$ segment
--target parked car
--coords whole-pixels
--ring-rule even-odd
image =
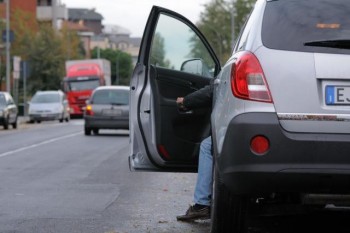
[[[0,92],[0,124],[3,125],[4,129],[8,129],[10,124],[15,130],[17,127],[18,109],[16,104],[13,99],[13,98],[10,93],[6,92]]]
[[[58,120],[62,123],[65,119],[66,122],[70,121],[69,108],[65,93],[59,90],[51,90],[49,91],[37,91],[29,103],[29,110],[28,108],[29,116],[29,121],[32,123],[36,122],[40,123],[42,121]]]
[[[102,86],[96,88],[93,92],[90,98],[87,102],[87,105],[84,112],[84,129],[85,135],[91,135],[91,130],[94,134],[98,134],[100,129],[129,129],[129,98],[130,88],[127,86]]]
[[[288,206],[323,208],[332,204],[341,206],[349,203],[350,157],[350,62],[349,17],[350,5],[347,0],[332,0],[285,1],[258,0],[236,42],[231,56],[221,68],[216,56],[201,32],[188,20],[175,12],[159,7],[153,7],[146,25],[137,63],[131,79],[130,124],[130,166],[132,170],[175,171],[195,171],[200,141],[207,136],[211,127],[214,152],[214,179],[211,228],[211,232],[245,232],[247,219],[258,210],[263,212],[275,210],[286,211]],[[214,80],[214,106],[211,114],[208,108],[190,112],[179,111],[175,102],[177,97],[186,95]],[[155,51],[166,51],[160,56]],[[208,67],[209,75],[202,67]]]

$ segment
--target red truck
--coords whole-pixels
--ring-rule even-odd
[[[79,117],[83,115],[83,109],[86,105],[86,101],[90,96],[93,90],[98,86],[111,85],[111,69],[110,62],[105,59],[88,59],[84,60],[72,60],[66,61],[65,67],[66,69],[66,76],[63,81],[63,89],[67,96],[68,101],[70,109],[70,116],[72,117],[76,116]]]

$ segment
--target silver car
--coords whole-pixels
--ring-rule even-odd
[[[28,113],[30,124],[35,122],[39,123],[42,121],[58,120],[62,123],[65,120],[67,123],[70,119],[69,108],[66,96],[62,91],[58,90],[54,90],[50,91],[37,91],[34,95],[29,103]]]
[[[131,81],[130,126],[130,166],[132,170],[173,171],[190,171],[196,169],[199,144],[209,133],[211,129],[215,162],[211,228],[211,232],[246,232],[247,220],[257,210],[271,214],[283,213],[289,205],[303,210],[312,207],[320,208],[350,203],[350,156],[350,19],[348,15],[350,8],[349,0],[310,0],[306,1],[290,0],[258,0],[250,16],[236,41],[231,58],[221,67],[215,55],[203,36],[192,23],[177,13],[158,7],[153,8],[146,26],[137,64]],[[208,84],[212,79],[215,86],[213,109],[202,109],[189,112],[179,111],[175,102],[176,98],[187,94]]]
[[[94,134],[98,134],[100,129],[129,129],[129,98],[130,88],[127,86],[102,86],[95,89],[92,94],[90,98],[87,102],[87,105],[84,111],[84,129],[85,135],[91,135],[91,130]]]

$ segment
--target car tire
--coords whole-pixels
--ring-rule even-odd
[[[9,117],[7,116],[6,120],[4,120],[3,126],[6,131],[9,127]]]
[[[93,129],[93,133],[96,135],[98,135],[99,131],[99,129],[95,129],[97,128]]]
[[[91,128],[87,127],[85,127],[84,130],[85,135],[91,135]]]
[[[13,129],[17,129],[17,117],[16,117],[14,122],[12,124]]]
[[[246,225],[248,214],[247,212],[248,208],[248,201],[247,197],[242,196],[238,195],[233,195],[222,182],[218,173],[217,168],[214,168],[214,182],[212,202],[211,213],[211,233],[231,232],[240,233],[247,233],[247,223]]]
[[[41,123],[41,121],[39,120],[37,120],[37,123]]]

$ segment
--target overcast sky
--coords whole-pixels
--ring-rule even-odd
[[[86,8],[91,9],[93,8],[104,17],[103,24],[113,24],[118,25],[129,30],[132,37],[142,37],[143,31],[150,11],[153,5],[155,5],[170,9],[183,15],[194,23],[198,21],[200,13],[204,8],[204,4],[209,2],[209,0],[60,0],[62,4],[64,4],[69,8]]]

